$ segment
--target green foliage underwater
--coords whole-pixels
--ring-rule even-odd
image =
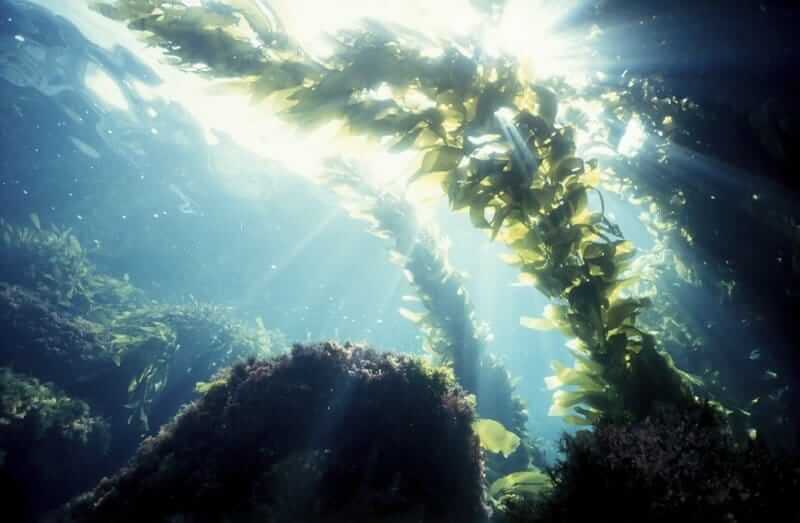
[[[374,3],[270,0],[0,0],[0,453],[3,521],[84,523],[347,522],[800,522],[800,354],[800,215],[797,191],[797,49],[792,35],[800,10],[777,2],[700,2],[693,6],[652,2],[449,1],[377,7]]]

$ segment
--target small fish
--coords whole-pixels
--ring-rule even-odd
[[[752,360],[756,360],[760,359],[761,355],[760,350],[756,349],[750,352],[749,359]]]

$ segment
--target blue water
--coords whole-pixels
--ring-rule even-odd
[[[135,51],[96,40],[103,31],[85,20],[80,27],[44,8],[18,0],[0,0],[0,217],[14,225],[31,227],[33,213],[44,226],[70,227],[101,272],[129,280],[151,300],[175,305],[197,301],[229,307],[237,318],[252,325],[257,319],[292,342],[330,340],[362,342],[379,349],[422,355],[422,336],[416,326],[397,312],[416,291],[390,257],[391,241],[370,235],[366,224],[349,216],[331,190],[243,148],[219,129],[210,144],[208,127],[179,100],[144,97],[137,85],[159,86],[166,81]],[[528,430],[552,461],[560,434],[576,429],[547,414],[552,395],[543,384],[553,360],[571,362],[563,334],[525,329],[518,323],[521,316],[537,316],[550,301],[531,287],[515,286],[518,270],[499,260],[505,248],[471,225],[467,214],[450,212],[444,199],[433,207],[434,222],[449,244],[448,262],[461,275],[478,321],[487,323],[493,335],[487,349],[504,363],[528,409]],[[737,198],[743,195],[781,197],[782,188],[712,159],[678,153],[673,160],[675,181],[707,192],[710,198]],[[675,65],[678,70],[668,81],[710,103],[729,103],[733,94],[704,89],[688,71],[715,64],[731,75],[714,49],[708,49],[692,64]],[[636,206],[608,194],[604,204],[627,238],[644,251],[654,245]],[[738,340],[738,351],[757,360],[769,352],[772,330],[764,328]],[[690,322],[720,304],[715,287],[704,287],[687,298]],[[86,82],[100,71],[121,94],[124,107],[110,103]],[[719,324],[735,324],[750,311],[747,304],[719,314]],[[736,377],[743,363],[722,357],[714,359],[717,369]],[[745,205],[732,206],[732,217],[747,214],[754,224],[763,222]],[[728,215],[711,217],[735,241]],[[730,89],[759,99],[759,85],[748,91],[740,83]],[[63,14],[70,13],[71,3],[42,2]],[[692,256],[726,258],[699,245]],[[765,78],[773,74],[758,56],[750,56],[751,63],[763,67]],[[677,354],[677,363],[690,365],[689,356]],[[647,59],[641,57],[639,71],[648,71]],[[786,260],[793,258],[792,243],[787,243]],[[712,349],[718,357],[726,348],[715,345]],[[619,73],[612,62],[607,72]],[[677,14],[674,25],[686,20]],[[764,385],[764,395],[775,392]],[[692,78],[681,84],[682,74]]]

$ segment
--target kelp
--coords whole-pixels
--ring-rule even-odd
[[[142,294],[132,286],[127,278],[115,278],[99,273],[89,261],[87,252],[69,228],[60,228],[56,226],[43,227],[38,215],[30,214],[31,226],[12,225],[0,217],[0,247],[5,255],[0,260],[0,281],[34,290],[60,310],[80,313],[91,318],[104,318],[106,307],[141,302]]]
[[[89,445],[98,445],[94,450],[101,456],[108,445],[107,422],[99,417],[91,415],[90,407],[84,402],[70,398],[51,384],[43,383],[34,378],[12,372],[11,369],[3,367],[0,371],[0,426],[4,427],[4,437],[24,421],[28,425],[25,429],[32,440],[38,440],[47,436],[49,432],[56,431],[64,438],[80,446]],[[6,444],[10,441],[6,438],[2,438]]]
[[[460,276],[450,267],[444,250],[435,230],[419,224],[412,206],[407,200],[391,192],[379,190],[368,183],[368,178],[356,164],[340,158],[329,161],[323,181],[346,198],[342,205],[350,211],[351,216],[369,221],[371,233],[383,238],[392,238],[394,246],[391,258],[403,268],[407,278],[417,291],[416,299],[408,297],[410,303],[417,301],[424,307],[424,313],[401,307],[400,313],[411,322],[417,324],[424,335],[424,352],[435,357],[437,363],[452,365],[457,379],[466,390],[476,393],[480,361],[489,332],[488,326],[478,321],[468,295],[461,283]]]
[[[103,15],[115,20],[126,21],[131,29],[149,33],[145,40],[148,44],[161,48],[173,62],[195,71],[212,70],[215,76],[234,77],[261,73],[269,64],[268,58],[259,48],[265,45],[277,51],[287,50],[289,45],[280,29],[279,23],[258,9],[256,3],[246,1],[234,2],[242,8],[235,10],[231,7],[218,2],[211,2],[204,6],[189,6],[179,2],[168,2],[156,0],[134,0],[122,2],[93,2],[93,7]]]
[[[159,304],[124,312],[114,319],[111,326],[115,343],[136,350],[130,359],[138,370],[128,385],[128,401],[125,407],[130,410],[129,423],[134,423],[149,431],[148,413],[154,403],[163,392],[168,397],[179,392],[174,390],[169,394],[170,379],[187,373],[198,381],[210,377],[218,369],[250,357],[264,357],[284,352],[289,344],[279,333],[267,330],[259,318],[253,327],[234,319],[229,309],[193,301],[186,305],[178,306]],[[189,401],[184,389],[183,400]]]
[[[117,368],[107,347],[109,340],[101,326],[78,317],[69,316],[54,309],[51,303],[33,291],[21,287],[0,282],[0,322],[5,340],[0,348],[0,365],[12,365],[18,371],[33,375],[42,380],[55,382],[69,393],[75,393],[81,386],[81,380],[88,375],[96,375]]]
[[[340,119],[347,133],[374,137],[396,150],[418,149],[423,156],[412,182],[438,185],[446,192],[453,210],[467,210],[474,225],[511,248],[508,261],[520,267],[521,279],[554,300],[562,310],[557,322],[561,331],[578,341],[577,355],[593,363],[593,374],[578,366],[574,372],[587,375],[602,390],[573,390],[571,422],[592,423],[604,416],[646,416],[656,402],[677,403],[692,402],[689,384],[662,355],[653,336],[637,327],[636,318],[648,302],[632,296],[621,297],[618,291],[633,257],[633,248],[603,210],[588,209],[589,192],[597,192],[596,164],[576,157],[573,129],[556,125],[558,106],[556,94],[526,78],[515,60],[507,56],[488,56],[471,40],[435,41],[407,29],[391,27],[372,21],[334,36],[335,52],[323,63],[311,61],[300,52],[271,57],[263,75],[269,77],[277,67],[314,66],[314,72],[279,84],[252,82],[252,93],[259,97],[279,94],[288,107],[282,114],[288,120],[307,128]],[[215,72],[212,67],[211,74],[224,77],[225,69]]]
[[[790,197],[761,176],[782,177],[790,164],[776,162],[771,147],[764,145],[771,158],[766,160],[757,137],[761,129],[744,113],[672,95],[659,77],[626,77],[624,83],[578,89],[556,86],[572,110],[562,120],[579,128],[586,144],[612,151],[617,149],[626,125],[636,120],[646,139],[639,154],[614,155],[607,159],[599,180],[602,188],[642,210],[639,216],[655,244],[634,263],[634,271],[640,276],[630,287],[637,294],[650,297],[654,305],[642,315],[643,324],[656,335],[662,347],[703,380],[702,394],[723,403],[742,436],[758,432],[786,442],[797,423],[787,392],[798,367],[792,362],[792,335],[774,336],[775,325],[785,332],[786,317],[797,304],[800,264],[795,263],[798,246],[798,217]],[[762,175],[757,179],[744,173],[727,171],[742,169]],[[792,111],[790,105],[779,109],[783,118]],[[773,100],[762,106],[774,112],[777,106]],[[722,172],[726,178],[736,176],[736,183],[719,179]],[[580,108],[591,108],[594,116],[586,116]],[[772,377],[767,373],[773,369],[784,371]],[[771,349],[763,350],[766,339]],[[685,303],[696,303],[690,310]],[[752,140],[741,139],[750,133]]]
[[[193,388],[184,386],[186,376],[199,380],[209,378],[217,368],[245,358],[263,356],[285,350],[289,344],[277,333],[266,329],[259,318],[253,327],[234,319],[229,309],[194,301],[176,306],[146,300],[143,292],[135,288],[126,277],[120,279],[98,271],[75,235],[68,230],[44,228],[36,215],[31,218],[34,227],[15,226],[0,219],[2,262],[0,266],[0,319],[6,340],[0,350],[0,363],[56,383],[66,390],[117,416],[123,405],[128,412],[127,422],[144,431],[149,431],[149,414],[163,396],[180,398],[173,410],[160,408],[158,422],[166,421],[183,401],[190,401]],[[93,397],[98,389],[104,390],[104,398]],[[172,380],[177,380],[175,390],[169,391]]]
[[[499,501],[505,497],[510,495],[523,496],[539,496],[546,495],[552,488],[552,481],[549,476],[537,469],[533,469],[524,471],[513,473],[503,477],[493,482],[488,491],[489,495]]]
[[[0,366],[0,484],[6,494],[4,498],[4,513],[10,521],[33,521],[36,516],[56,507],[66,497],[77,494],[81,489],[88,488],[108,450],[110,433],[108,420],[100,416],[83,401],[70,397],[56,386]]]
[[[475,421],[472,426],[479,440],[481,447],[488,451],[501,454],[507,458],[520,446],[520,438],[515,434],[507,430],[502,424],[495,420],[483,418]]]
[[[413,206],[407,199],[390,191],[382,191],[370,184],[366,174],[355,162],[342,158],[330,159],[321,181],[340,195],[343,207],[347,209],[352,217],[366,221],[372,234],[385,239],[392,239],[394,244],[391,259],[402,267],[407,278],[416,290],[416,296],[405,297],[410,304],[417,303],[424,308],[422,312],[403,307],[399,311],[401,315],[418,326],[424,336],[423,347],[425,354],[432,357],[435,364],[451,366],[458,383],[469,392],[476,395],[477,409],[481,416],[498,420],[523,438],[526,434],[527,415],[523,401],[516,395],[509,375],[502,363],[492,356],[487,348],[491,335],[488,325],[478,320],[460,275],[449,264],[446,250],[437,232],[432,226],[418,222]]]
[[[381,238],[393,240],[392,260],[403,268],[406,276],[416,289],[416,296],[406,296],[407,301],[421,305],[424,311],[401,308],[399,312],[419,327],[424,336],[423,345],[426,356],[431,357],[433,365],[451,368],[456,381],[474,396],[478,414],[483,417],[473,425],[483,448],[488,451],[486,457],[486,473],[489,480],[529,466],[530,462],[541,465],[543,458],[535,442],[527,437],[527,413],[524,403],[515,392],[511,377],[503,364],[488,351],[490,336],[488,326],[479,322],[459,274],[450,267],[443,244],[434,228],[418,222],[412,205],[407,199],[388,191],[381,191],[370,184],[367,176],[357,164],[340,157],[329,161],[321,181],[340,195],[343,205],[353,217],[367,222],[371,233]]]
[[[0,349],[0,367],[11,367],[14,372],[0,371],[0,486],[15,494],[19,507],[10,510],[12,520],[28,521],[41,511],[50,510],[130,458],[144,435],[154,433],[196,396],[195,383],[210,379],[218,369],[248,358],[257,358],[284,352],[289,344],[279,333],[267,330],[260,318],[252,325],[235,317],[229,308],[200,303],[191,298],[181,305],[171,305],[150,300],[126,278],[102,273],[90,260],[88,251],[71,231],[45,227],[34,214],[31,228],[0,221],[0,329],[4,336]]]

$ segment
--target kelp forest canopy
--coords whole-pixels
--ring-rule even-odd
[[[554,372],[545,385],[554,392],[551,412],[574,424],[595,424],[603,420],[642,420],[663,404],[685,408],[704,396],[750,434],[761,420],[750,411],[781,400],[796,365],[757,390],[740,394],[728,391],[726,378],[701,354],[744,329],[769,329],[756,312],[725,328],[710,320],[698,322],[683,304],[692,290],[705,289],[721,297],[717,307],[739,307],[747,300],[736,287],[746,285],[748,264],[731,264],[729,253],[720,251],[718,236],[706,234],[706,193],[682,179],[667,179],[677,147],[693,142],[690,129],[700,133],[724,124],[724,117],[665,90],[655,78],[632,78],[619,85],[599,82],[577,85],[552,76],[537,76],[536,61],[486,47],[483,36],[495,30],[505,2],[471,2],[484,18],[479,30],[468,35],[437,35],[372,20],[327,36],[325,55],[304,49],[265,0],[230,0],[226,2],[183,3],[157,0],[119,0],[92,5],[102,15],[124,23],[177,67],[218,80],[274,110],[284,120],[306,130],[336,123],[342,135],[365,137],[391,152],[417,152],[419,159],[416,171],[408,175],[409,192],[445,193],[452,210],[467,213],[473,225],[509,248],[505,260],[519,269],[519,284],[531,286],[552,300],[540,317],[522,316],[520,324],[535,329],[557,329],[570,339],[568,346],[576,361],[569,367],[554,361]],[[656,244],[641,254],[605,208],[609,196],[622,197],[643,209],[641,216]],[[790,266],[789,287],[796,286],[799,228],[791,211],[774,210],[766,219],[779,230]],[[422,325],[429,347],[459,368],[459,357],[437,334],[449,328],[434,316],[405,311],[406,316]],[[652,136],[647,160],[632,155],[603,153],[615,149],[627,127]],[[391,231],[400,253],[420,256],[422,251],[410,249],[412,231]],[[381,206],[367,205],[377,231],[390,229],[391,215],[378,216]],[[461,345],[468,346],[482,335],[471,322]],[[764,140],[770,140],[771,113],[766,108],[762,124]],[[360,196],[374,203],[386,197],[381,189]],[[600,159],[580,157],[578,150],[599,152]],[[747,210],[761,213],[756,192]],[[412,280],[425,297],[424,279]],[[399,260],[410,271],[413,255]],[[786,361],[777,356],[763,359],[776,365]],[[691,368],[682,370],[673,360],[685,361]],[[646,169],[649,177],[636,177]]]

